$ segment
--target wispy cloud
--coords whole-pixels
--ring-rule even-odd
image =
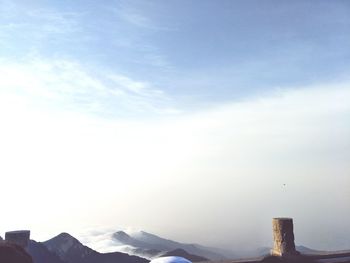
[[[27,17],[32,21],[36,21],[43,25],[40,29],[43,33],[58,34],[65,34],[79,31],[81,26],[78,22],[80,18],[84,15],[83,13],[71,12],[59,12],[54,10],[40,9],[36,9],[34,10],[30,10],[26,12]]]
[[[10,62],[2,61],[0,64],[0,74],[2,77],[0,81],[0,92],[13,93],[29,98],[39,105],[50,107],[62,107],[68,110],[73,110],[111,116],[117,115],[122,117],[124,114],[131,115],[137,113],[146,114],[162,114],[162,112],[169,113],[169,102],[171,105],[171,100],[161,89],[154,87],[151,83],[143,81],[135,80],[127,76],[113,72],[108,73],[97,70],[92,71],[85,68],[77,62],[66,60],[44,60],[40,58],[33,58],[20,62]]]
[[[125,76],[119,75],[110,75],[109,77],[116,85],[122,89],[132,93],[135,94],[147,97],[155,97],[160,96],[160,97],[164,95],[163,91],[157,89],[153,89],[150,83],[137,81],[131,79]]]
[[[127,22],[135,26],[143,28],[152,29],[156,29],[156,28],[153,24],[150,19],[145,16],[142,15],[135,12],[133,12],[124,10],[121,12],[119,12],[121,18]]]
[[[22,5],[18,3],[7,3],[0,11],[2,28],[8,30],[7,33],[23,35],[27,35],[33,38],[42,37],[49,37],[53,35],[67,34],[78,31],[80,27],[79,27],[78,23],[83,14],[76,12],[65,12],[56,10],[52,8],[31,8],[25,5]]]
[[[176,31],[177,29],[166,25],[162,22],[158,21],[157,15],[161,15],[156,10],[157,5],[151,2],[138,2],[122,1],[117,4],[109,5],[109,9],[113,10],[114,18],[118,23],[123,25],[123,29],[127,29],[127,31],[113,41],[118,45],[122,47],[132,49],[138,56],[133,56],[130,60],[134,63],[151,66],[163,71],[167,71],[172,68],[167,56],[159,47],[154,40],[152,36],[163,34],[169,31]]]
[[[0,43],[3,55],[0,62],[1,78],[1,90],[19,94],[29,97],[38,105],[53,108],[60,108],[110,116],[131,116],[139,114],[144,115],[173,114],[178,112],[171,98],[164,92],[164,88],[156,86],[146,78],[135,79],[127,74],[113,70],[100,70],[94,57],[92,63],[90,59],[90,53],[78,56],[74,54],[89,45],[98,43],[103,45],[105,41],[95,39],[107,37],[114,28],[103,29],[96,34],[92,26],[86,26],[82,21],[85,15],[92,15],[84,13],[84,9],[71,12],[52,6],[30,6],[16,2],[5,1],[6,5],[2,5],[0,21]],[[142,41],[143,32],[139,32],[131,37],[127,34],[123,37],[128,43],[124,48],[130,56],[126,54],[124,60],[116,67],[121,69],[124,63],[142,64],[165,69],[168,65],[164,57],[155,46],[148,41]],[[134,15],[133,22],[137,20],[150,26],[151,20]],[[90,36],[94,36],[96,43],[84,42]],[[131,24],[130,20],[124,23]],[[117,57],[120,51],[116,50]],[[138,41],[134,42],[135,36]]]
[[[153,12],[157,11],[153,8],[157,6],[151,2],[143,2],[135,3],[137,2],[122,1],[117,7],[113,9],[120,19],[134,27],[141,29],[153,31],[172,31],[176,29],[167,26],[156,21],[154,14],[154,12],[152,17],[151,14],[146,11],[152,10]]]

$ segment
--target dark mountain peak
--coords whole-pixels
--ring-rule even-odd
[[[128,234],[123,231],[118,231],[114,233],[112,237],[116,240],[124,243],[129,243],[134,239],[128,235]]]
[[[59,234],[56,236],[68,237],[72,237],[69,233],[65,232],[63,232]]]
[[[131,238],[130,237],[126,232],[122,231],[118,231],[113,234],[115,236],[127,238]]]
[[[44,242],[58,242],[60,243],[65,242],[69,242],[80,243],[78,239],[77,239],[71,235],[65,232],[61,232],[63,233],[59,234],[56,236]]]
[[[64,232],[63,232],[59,234],[55,237],[51,239],[60,239],[65,240],[70,239],[77,240],[77,239],[73,237],[73,236],[68,233]]]
[[[155,235],[150,233],[142,230],[138,231],[142,234],[154,236],[157,236]]]
[[[85,246],[78,240],[74,237],[67,233],[62,233],[51,239],[44,242],[44,244],[47,248],[50,251],[54,253],[59,256],[62,260],[67,261],[66,259],[72,256],[72,254],[75,256],[82,257],[89,254],[93,253],[97,253],[96,252],[86,246]]]

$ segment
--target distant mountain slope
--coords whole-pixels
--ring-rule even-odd
[[[80,243],[77,239],[66,233],[62,233],[57,236],[43,243],[51,252],[53,252],[60,257],[60,259],[68,263],[116,263],[114,262],[123,263],[147,263],[148,260],[138,257],[118,252],[110,253],[101,253],[97,252],[86,246]]]
[[[31,257],[22,247],[12,244],[7,243],[2,241],[0,241],[0,262],[3,263],[33,263],[33,261]]]
[[[325,253],[325,251],[321,251],[312,249],[304,246],[296,246],[296,250],[300,252],[302,254],[307,254],[316,255]],[[255,251],[250,255],[248,256],[256,257],[265,256],[270,254],[271,248],[267,247],[261,247]]]
[[[163,253],[177,249],[182,249],[191,254],[206,258],[213,260],[218,260],[223,259],[232,258],[233,255],[228,256],[217,252],[215,248],[209,248],[195,244],[187,244],[174,241],[167,239],[142,231],[131,233],[128,235],[130,238],[125,237],[125,235],[119,233],[119,231],[117,235],[113,235],[112,238],[117,241],[121,244],[125,244],[144,249],[152,249],[165,252]]]
[[[112,239],[119,242],[124,245],[128,245],[136,248],[149,249],[155,249],[158,251],[160,251],[166,249],[166,246],[158,245],[157,248],[153,248],[156,247],[152,244],[147,242],[143,242],[143,241],[132,237],[123,231],[119,231],[117,232],[116,232],[112,235]]]
[[[208,259],[203,257],[191,254],[182,249],[177,249],[173,250],[163,254],[162,256],[164,257],[173,256],[182,257],[192,262],[197,262],[208,261]]]
[[[34,263],[67,263],[62,260],[61,260],[59,256],[52,252],[48,250],[46,246],[43,243],[34,241],[35,240],[30,240],[30,241],[27,248],[28,253],[30,254],[32,258]]]
[[[165,252],[153,249],[148,249],[138,248],[130,246],[119,246],[115,248],[117,249],[117,251],[124,253],[126,253],[130,255],[134,255],[140,257],[151,260],[151,259],[156,258],[162,255]]]
[[[316,250],[303,246],[296,246],[296,250],[303,254],[321,254],[325,252],[323,251]]]

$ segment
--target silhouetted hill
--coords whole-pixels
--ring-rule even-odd
[[[177,249],[173,250],[163,254],[162,256],[164,257],[171,256],[175,256],[182,257],[190,261],[195,262],[208,261],[208,259],[197,255],[190,254],[186,251],[183,249]]]
[[[148,260],[138,257],[118,252],[110,253],[100,253],[82,244],[75,238],[67,233],[62,233],[57,236],[49,240],[44,242],[44,244],[48,249],[50,251],[54,253],[60,257],[60,259],[68,263],[116,263],[114,262],[123,263],[145,263],[149,262]]]

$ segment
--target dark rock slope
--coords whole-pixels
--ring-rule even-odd
[[[58,256],[54,253],[48,250],[46,246],[43,243],[34,241],[35,240],[31,240],[28,245],[27,250],[29,254],[30,254],[32,258],[34,263],[66,263]]]
[[[12,244],[5,243],[0,241],[0,262],[3,263],[33,263],[33,261],[31,257],[24,249],[19,246]]]

